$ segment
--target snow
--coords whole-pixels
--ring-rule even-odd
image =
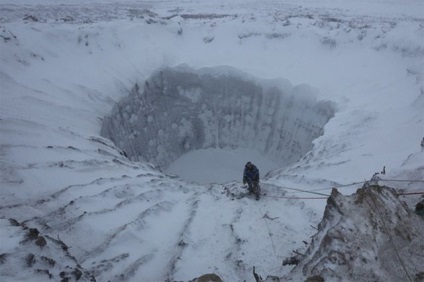
[[[324,125],[334,114],[334,106],[329,101],[317,101],[314,89],[307,85],[292,86],[289,82],[282,80],[260,80],[229,67],[221,67],[195,70],[186,67],[164,68],[154,74],[145,82],[143,91],[136,85],[130,95],[115,105],[110,116],[103,121],[101,135],[111,140],[124,151],[131,160],[146,160],[166,169],[172,161],[191,150],[202,148],[244,148],[254,150],[279,163],[281,167],[294,163],[312,148],[312,141],[322,134]],[[200,96],[194,101],[181,93],[192,92],[194,88]],[[144,115],[139,115],[135,121],[128,118],[136,113],[148,113],[147,121]]]
[[[351,194],[366,180],[386,166],[385,184],[410,191],[422,191],[422,182],[394,182],[389,180],[424,180],[424,156],[420,143],[424,135],[424,8],[420,0],[392,1],[357,0],[353,1],[183,1],[94,1],[0,0],[0,254],[12,254],[0,266],[0,276],[10,281],[44,281],[47,275],[34,270],[47,267],[39,262],[33,267],[28,267],[23,260],[29,253],[50,257],[59,262],[51,272],[56,278],[64,268],[77,264],[71,259],[62,260],[63,252],[49,240],[44,250],[29,243],[21,244],[26,231],[8,223],[9,217],[39,230],[42,235],[60,239],[68,245],[70,253],[81,267],[96,276],[96,280],[157,281],[189,280],[206,273],[217,273],[225,281],[253,281],[252,266],[262,276],[287,274],[291,268],[281,266],[282,260],[292,254],[292,250],[305,250],[303,240],[309,240],[324,211],[325,199],[286,199],[293,197],[324,197],[335,186],[344,194]],[[123,136],[129,139],[145,134],[147,140],[145,146],[154,148],[161,157],[131,161],[123,155],[123,147],[99,135],[105,118],[111,115],[117,102],[127,99],[137,85],[141,95],[145,83],[160,69],[179,68],[183,65],[204,75],[229,69],[246,79],[265,86],[277,81],[300,95],[311,92],[317,101],[333,101],[336,113],[324,126],[321,136],[312,140],[297,140],[307,149],[287,162],[280,163],[287,151],[270,150],[255,131],[247,131],[251,143],[237,143],[237,125],[226,132],[224,146],[215,146],[207,136],[208,146],[195,147],[189,142],[176,149],[166,137],[171,133],[183,137],[190,134],[193,112],[213,125],[212,102],[197,109],[182,108],[178,112],[187,114],[184,120],[166,104],[152,112],[132,112],[126,108],[124,119],[133,125],[143,120],[147,125]],[[256,201],[247,195],[240,181],[245,161],[256,163],[261,171],[262,187],[267,195]],[[177,93],[191,103],[203,102],[200,88],[185,89],[181,80]],[[274,123],[282,121],[267,118],[278,111],[265,105],[258,120]],[[315,116],[304,110],[292,113],[299,118]],[[223,120],[236,124],[241,120],[224,115]],[[313,120],[299,126],[314,126]],[[209,126],[204,135],[215,133]],[[165,120],[158,128],[151,126]],[[278,128],[269,126],[271,134]],[[221,99],[222,104],[235,105]]]
[[[168,173],[177,175],[184,179],[194,181],[205,184],[210,183],[225,183],[233,181],[242,181],[244,166],[249,160],[255,160],[254,162],[260,169],[260,175],[265,176],[267,172],[280,167],[278,164],[270,160],[257,152],[245,149],[227,149],[204,149],[192,151],[182,156],[172,163],[166,171]]]

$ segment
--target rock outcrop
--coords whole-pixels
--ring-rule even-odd
[[[3,242],[5,244],[2,249],[6,252],[0,254],[0,277],[4,278],[4,281],[58,281],[67,282],[76,281],[91,282],[96,281],[92,274],[85,270],[69,252],[65,243],[58,238],[56,239],[46,235],[41,236],[37,228],[28,228],[25,223],[20,223],[14,219],[9,219],[9,224],[6,223],[6,219],[1,219]]]
[[[424,221],[402,202],[398,198],[394,189],[376,185],[359,189],[356,194],[349,196],[344,196],[334,188],[328,200],[323,219],[318,227],[318,233],[313,237],[312,242],[304,257],[288,276],[288,280],[298,281],[313,277],[319,277],[326,281],[423,281],[424,267],[423,261],[424,247]]]
[[[222,282],[222,279],[217,275],[212,273],[210,274],[205,274],[201,276],[190,281],[188,282]]]

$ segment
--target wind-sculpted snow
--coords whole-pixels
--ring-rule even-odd
[[[281,273],[280,264],[283,257],[290,255],[290,250],[286,250],[286,242],[290,242],[292,247],[302,247],[302,237],[297,236],[299,232],[311,234],[314,229],[286,221],[287,214],[293,213],[309,222],[316,220],[316,214],[299,201],[265,198],[258,202],[246,195],[246,190],[241,188],[239,183],[230,183],[224,186],[220,185],[198,186],[174,180],[158,175],[145,175],[141,177],[127,176],[120,179],[105,179],[82,185],[70,187],[43,200],[38,201],[38,208],[48,203],[52,212],[26,220],[22,225],[28,228],[37,227],[40,233],[47,238],[60,238],[60,242],[72,242],[78,238],[78,242],[69,246],[72,259],[77,262],[81,272],[88,277],[95,277],[96,281],[144,281],[187,281],[204,273],[217,271],[225,281],[237,280],[242,281],[251,277],[250,268],[254,265],[263,273]],[[33,253],[57,259],[58,255],[49,254],[56,248],[49,239],[42,251],[26,250],[25,246],[17,245],[12,251],[17,252],[22,256]],[[54,268],[38,264],[44,272],[37,274],[36,281],[41,281],[50,274],[57,279],[61,268],[66,268],[66,262]],[[277,197],[286,195],[279,187],[263,184],[263,190]],[[1,209],[3,213],[12,216],[15,211],[24,209],[25,204]],[[2,220],[1,224],[8,234],[13,234],[15,229]],[[258,258],[273,257],[273,263],[262,266]],[[13,254],[8,252],[3,254],[7,267]],[[2,274],[13,276],[9,271]],[[28,277],[26,272],[22,277]],[[72,197],[79,194],[83,196]]]
[[[292,86],[288,81],[282,80],[267,81],[252,78],[235,70],[225,68],[194,70],[183,68],[165,68],[155,73],[145,84],[142,91],[137,84],[130,95],[115,106],[110,117],[104,120],[101,134],[110,139],[134,161],[148,161],[165,168],[173,161],[190,150],[205,148],[247,148],[259,151],[273,160],[277,160],[283,165],[291,164],[299,159],[312,148],[312,141],[323,133],[323,127],[333,115],[335,111],[331,103],[316,100],[312,88],[306,85]]]

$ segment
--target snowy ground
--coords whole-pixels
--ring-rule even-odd
[[[41,260],[31,267],[20,258],[31,252],[61,261],[59,255],[47,247],[29,249],[21,242],[19,228],[10,225],[6,219],[13,218],[51,238],[59,238],[70,247],[70,253],[83,268],[96,275],[97,281],[186,281],[202,274],[214,272],[227,281],[254,281],[251,271],[254,264],[259,274],[282,276],[291,270],[281,265],[282,259],[291,255],[293,250],[302,250],[322,215],[325,199],[288,199],[283,197],[326,197],[332,187],[368,180],[385,166],[387,173],[383,178],[402,180],[424,180],[424,156],[420,143],[424,134],[424,9],[422,1],[239,1],[183,1],[116,2],[104,0],[86,4],[82,1],[0,1],[0,166],[1,170],[0,215],[0,254],[10,254],[10,258],[0,264],[0,277],[8,281],[46,281],[45,273],[35,272],[33,268],[45,268]],[[111,112],[113,104],[130,93],[136,83],[142,85],[157,68],[183,64],[194,68],[231,66],[261,78],[285,78],[295,85],[305,83],[317,89],[319,99],[332,100],[337,106],[337,113],[324,128],[324,135],[314,141],[314,148],[294,166],[274,171],[262,184],[267,196],[258,201],[241,196],[244,192],[240,181],[244,161],[258,162],[262,173],[276,166],[251,152],[219,152],[211,150],[182,157],[168,172],[181,174],[182,178],[210,184],[189,183],[157,170],[153,164],[132,162],[122,156],[112,142],[100,137],[101,120]],[[421,182],[383,182],[410,191],[423,190]],[[70,262],[56,263],[52,274],[56,277]],[[203,176],[203,164],[208,164],[216,177]],[[340,188],[341,193],[353,193],[361,184]],[[235,154],[240,157],[231,165],[225,159]],[[210,183],[222,180],[237,180],[223,184]],[[296,189],[312,191],[319,195],[302,192]]]

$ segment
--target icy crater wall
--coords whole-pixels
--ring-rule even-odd
[[[245,148],[258,151],[284,166],[297,161],[312,148],[312,141],[323,133],[323,127],[336,112],[331,102],[317,101],[313,89],[306,85],[292,86],[287,80],[261,80],[227,67],[196,70],[181,67],[179,68],[166,68],[156,72],[145,82],[143,90],[136,84],[130,95],[118,102],[113,109],[111,115],[105,118],[102,126],[101,135],[112,140],[118,147],[125,151],[129,158],[135,161],[148,161],[164,168],[188,151],[203,148]]]

